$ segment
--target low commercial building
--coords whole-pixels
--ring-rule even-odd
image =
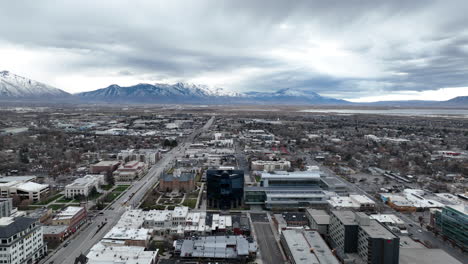
[[[290,169],[291,167],[291,162],[289,161],[284,160],[274,161],[268,161],[259,160],[255,161],[251,161],[251,170],[254,171],[264,171],[268,172],[277,171],[286,171]]]
[[[27,217],[31,218],[38,219],[40,223],[45,224],[43,223],[49,222],[49,220],[52,216],[53,210],[50,208],[44,207],[42,208],[38,208],[33,210],[27,211]]]
[[[375,220],[382,224],[383,224],[390,228],[393,227],[395,227],[401,229],[406,229],[406,225],[404,221],[402,219],[397,216],[393,214],[373,214],[369,216],[370,218]]]
[[[251,234],[251,229],[250,222],[247,216],[246,215],[242,215],[237,214],[233,215],[232,216],[232,230],[235,235],[239,235],[250,236]]]
[[[90,251],[86,256],[87,260],[87,264],[117,264],[121,263],[132,264],[156,264],[158,261],[158,250],[154,251],[145,251],[145,248],[141,247],[131,246],[112,246],[106,245],[102,243],[98,243],[92,247]]]
[[[75,180],[70,184],[66,185],[65,190],[65,197],[68,198],[73,198],[80,195],[81,196],[87,197],[90,193],[93,188],[97,189],[96,190],[96,191],[100,191],[99,186],[105,184],[104,175],[86,175],[85,177],[79,178]]]
[[[301,227],[308,226],[308,219],[305,213],[301,212],[284,212],[280,214],[279,214],[286,222],[288,227]]]
[[[68,226],[64,225],[58,225],[51,226],[53,225],[49,226],[43,226],[43,232],[44,240],[48,245],[49,247],[58,245],[66,239],[68,232]]]
[[[284,230],[281,234],[281,244],[290,262],[294,264],[339,264],[339,262],[318,232],[299,229],[293,230]]]
[[[328,202],[331,209],[353,209],[359,211],[374,211],[375,209],[375,202],[371,199],[366,196],[362,195],[357,195],[353,194],[355,195],[343,196],[339,196],[331,197],[329,201]]]
[[[401,195],[397,194],[381,193],[380,196],[383,202],[387,204],[392,208],[397,211],[402,212],[415,212],[417,209],[413,203],[411,202],[405,197]]]
[[[257,244],[253,241],[249,241],[243,236],[208,236],[204,237],[196,237],[189,239],[183,239],[174,241],[175,254],[183,258],[201,259],[210,260],[216,260],[235,259],[239,261],[251,259],[251,258],[255,257],[257,250]]]
[[[63,226],[61,225],[67,226],[67,232],[71,234],[72,233],[76,232],[77,229],[86,222],[87,218],[87,213],[85,207],[80,207],[70,206],[59,212],[54,218],[53,216],[52,223],[50,224],[57,226]]]
[[[127,211],[123,214],[116,227],[131,229],[136,229],[143,228],[152,230],[153,234],[161,236],[168,235],[191,236],[195,235],[199,236],[215,234],[226,234],[228,233],[240,235],[250,235],[250,222],[245,214],[222,215],[215,213],[189,211],[189,207],[175,207],[175,210],[156,210],[144,211],[140,209],[136,209]]]
[[[135,161],[130,161],[120,166],[117,170],[113,172],[114,178],[115,176],[115,181],[121,181],[125,182],[132,181],[142,176],[147,170],[147,166],[148,165],[143,162]]]
[[[380,193],[381,199],[391,207],[397,211],[408,212],[421,211],[430,209],[435,208],[442,208],[446,205],[436,200],[441,198],[441,197],[429,195],[424,191],[419,189],[406,189],[401,193],[397,194],[391,193]]]
[[[13,217],[4,217],[0,219],[0,246],[1,250],[0,259],[0,263],[20,264],[27,263],[33,263],[39,260],[43,256],[44,256],[47,250],[44,244],[42,227],[39,224],[36,219],[21,217],[11,218]]]
[[[100,162],[90,166],[90,173],[93,174],[104,174],[111,173],[117,169],[119,167],[120,163],[119,161],[100,161]]]
[[[101,241],[104,244],[108,245],[123,246],[121,245],[130,246],[135,246],[144,248],[148,247],[151,236],[151,229],[140,228],[136,229],[132,228],[127,228],[115,226],[105,235]]]

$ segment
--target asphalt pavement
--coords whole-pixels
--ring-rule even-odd
[[[258,245],[260,250],[260,256],[263,263],[268,264],[284,264],[283,256],[281,254],[280,249],[277,242],[272,230],[269,222],[266,223],[262,222],[255,222],[253,223],[257,240]]]

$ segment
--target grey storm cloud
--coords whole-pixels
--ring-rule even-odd
[[[20,46],[32,53],[62,51],[53,58],[57,65],[47,62],[53,75],[88,74],[94,71],[111,76],[133,76],[137,79],[143,76],[147,79],[189,80],[204,80],[215,85],[241,91],[258,91],[293,87],[346,98],[405,90],[420,91],[449,87],[468,86],[468,17],[465,13],[468,8],[468,1],[395,0],[391,1],[338,1],[284,0],[231,1],[209,0],[177,1],[19,1],[3,1],[0,11],[0,46]]]

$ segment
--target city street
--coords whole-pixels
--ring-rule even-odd
[[[263,263],[268,264],[279,264],[284,263],[284,260],[277,242],[275,237],[271,226],[270,221],[266,213],[251,213],[250,216],[253,225],[256,238],[260,251],[259,255]]]
[[[154,186],[157,182],[161,173],[165,170],[167,165],[176,157],[184,153],[186,149],[200,133],[208,129],[214,121],[213,116],[203,127],[195,131],[180,144],[169,152],[159,161],[152,167],[146,175],[137,181],[122,195],[96,217],[89,226],[85,227],[74,237],[70,238],[70,244],[65,247],[61,246],[51,257],[41,261],[41,263],[58,264],[74,264],[75,258],[82,254],[86,254],[119,220],[122,215],[125,211],[125,205],[139,205],[148,190]],[[107,221],[103,228],[99,230],[99,225]]]

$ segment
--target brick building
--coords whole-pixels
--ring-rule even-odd
[[[161,176],[159,188],[160,191],[173,192],[171,191],[182,192],[189,192],[194,190],[196,186],[195,183],[195,179],[194,181],[195,175],[192,173],[183,173],[179,174],[164,174]]]
[[[103,173],[105,174],[114,172],[118,167],[119,167],[120,163],[119,161],[102,161],[98,163],[90,166],[90,173],[93,174],[99,174]]]

